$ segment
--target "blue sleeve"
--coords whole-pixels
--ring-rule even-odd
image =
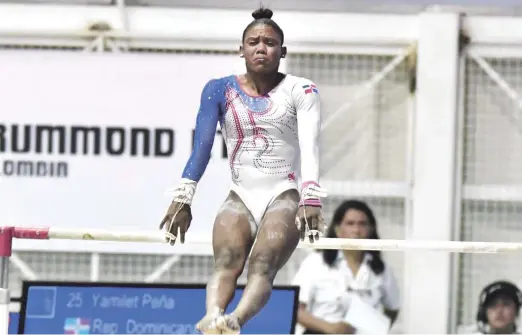
[[[220,116],[220,102],[223,98],[224,93],[222,81],[217,79],[213,79],[206,84],[202,91],[199,111],[197,116],[194,139],[194,145],[192,153],[187,163],[181,177],[194,181],[199,182],[203,175],[209,162],[218,123]]]

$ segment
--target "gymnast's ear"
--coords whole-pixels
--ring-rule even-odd
[[[243,48],[241,45],[239,48],[239,54],[241,58],[244,58]]]
[[[282,47],[282,49],[281,58],[285,58],[287,54],[287,47]]]

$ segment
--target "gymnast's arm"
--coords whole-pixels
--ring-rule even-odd
[[[299,143],[300,147],[301,165],[301,176],[303,187],[309,184],[314,184],[318,185],[319,181],[319,148],[321,120],[321,106],[320,97],[317,90],[312,82],[307,80],[301,80],[293,89],[293,95],[297,116]],[[314,89],[306,93],[304,85],[308,85]]]
[[[220,107],[219,105],[221,89],[221,82],[215,79],[209,81],[204,87],[201,95],[200,106],[196,122],[194,138],[194,146],[190,157],[183,171],[181,183],[187,185],[195,190],[197,184],[203,175],[209,162],[215,137],[216,130],[220,115]]]

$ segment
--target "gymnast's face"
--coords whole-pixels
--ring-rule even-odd
[[[284,54],[285,50],[281,42],[281,37],[270,25],[262,24],[258,24],[249,29],[246,34],[240,51],[245,59],[247,70],[254,73],[267,74],[279,71],[278,70],[280,60]]]
[[[369,223],[368,218],[364,212],[354,209],[349,209],[345,214],[341,222],[337,228],[336,233],[338,238],[347,238],[364,239],[369,237],[371,228]]]
[[[505,330],[513,326],[517,314],[515,302],[511,298],[500,295],[493,298],[489,304],[486,310],[488,323],[491,328],[497,330]]]

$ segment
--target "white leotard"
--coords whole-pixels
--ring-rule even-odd
[[[182,177],[197,182],[202,177],[209,160],[217,124],[219,123],[226,143],[231,171],[232,189],[239,195],[251,213],[258,225],[264,213],[275,197],[288,189],[299,189],[298,180],[303,184],[311,183],[318,184],[319,176],[320,99],[316,85],[306,79],[286,74],[284,79],[266,95],[254,97],[247,95],[241,88],[235,75],[209,81],[202,92],[200,110],[198,114],[195,133],[195,146]],[[317,199],[315,204],[320,205]]]

